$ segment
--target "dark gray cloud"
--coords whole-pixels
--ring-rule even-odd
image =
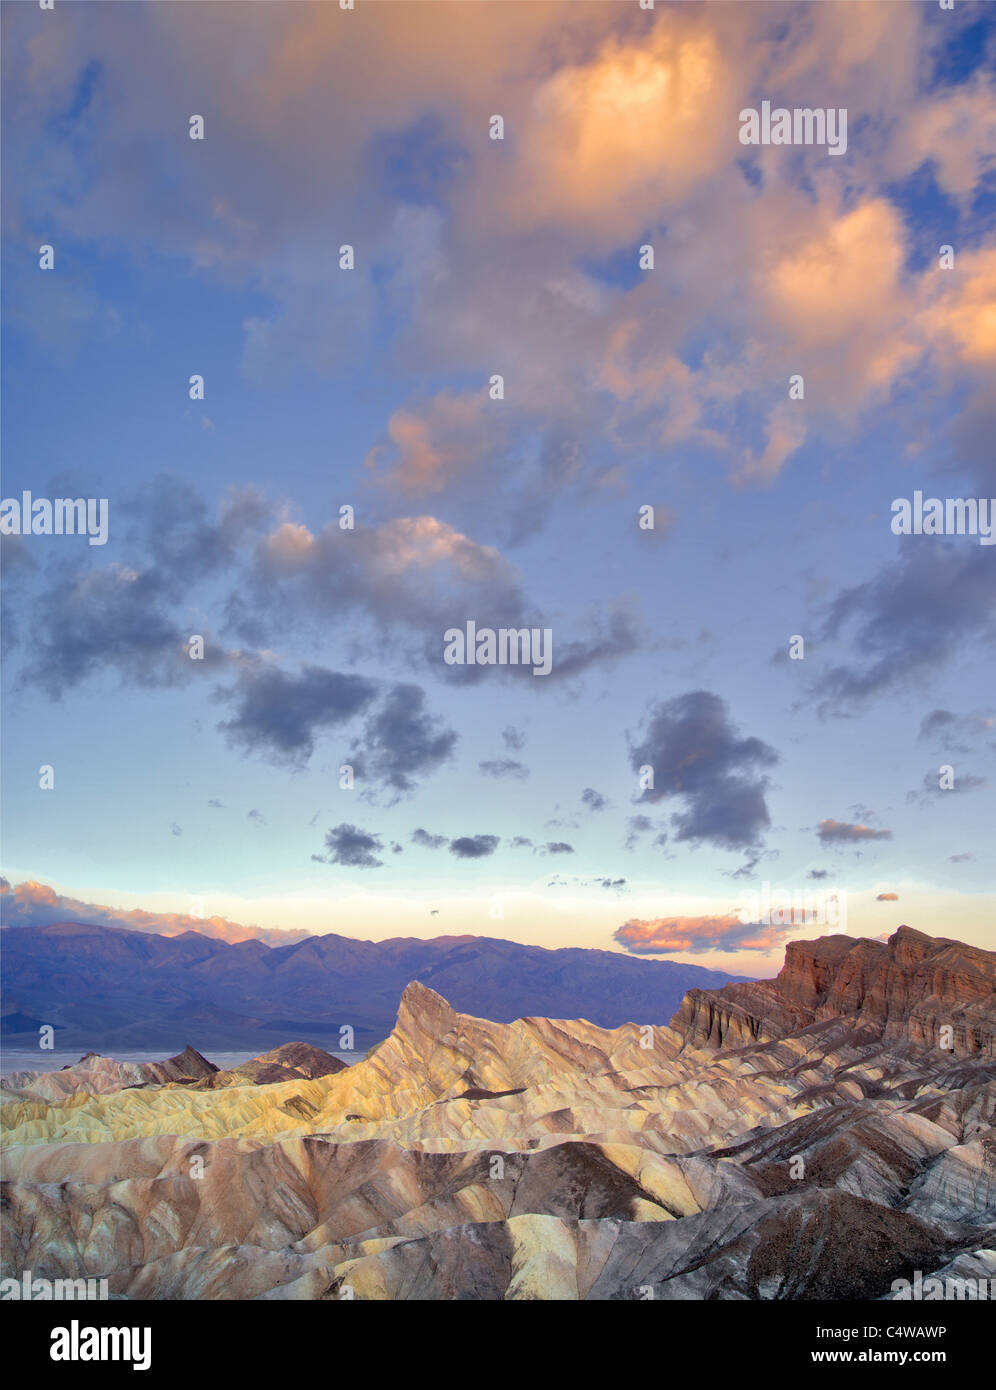
[[[447,837],[443,835],[433,835],[422,828],[416,828],[411,837],[412,843],[416,844],[425,848],[436,849],[441,848],[447,844]]]
[[[964,852],[949,856],[949,862],[958,863],[971,861],[974,859],[974,855],[969,852]]]
[[[262,531],[273,516],[273,508],[256,488],[231,489],[215,521],[210,516],[208,506],[191,483],[174,475],[160,474],[143,487],[140,493],[122,504],[122,513],[136,522],[126,540],[135,545],[168,591],[178,597],[193,584],[232,567],[244,542]]]
[[[215,809],[224,809],[224,803],[217,799],[211,799],[208,803],[208,807]]]
[[[842,822],[832,819],[825,819],[820,822],[817,833],[822,844],[852,844],[868,841],[892,838],[892,831],[887,829],[875,829],[864,824]]]
[[[425,691],[414,685],[385,686],[369,678],[308,665],[295,675],[260,661],[244,663],[237,684],[220,696],[236,703],[235,717],[218,725],[232,744],[275,762],[302,768],[312,756],[319,733],[346,726],[358,715],[369,714],[361,736],[351,739],[351,756],[357,778],[388,787],[397,794],[413,790],[415,775],[430,773],[450,756],[458,736],[425,710]]]
[[[239,546],[264,523],[267,508],[254,491],[230,492],[215,521],[208,520],[206,506],[188,484],[165,475],[153,479],[136,499],[122,503],[122,512],[132,520],[128,534],[119,539],[124,553],[133,555],[131,561],[90,568],[83,564],[57,573],[28,609],[31,628],[36,636],[21,674],[24,682],[40,686],[53,700],[93,676],[112,670],[123,680],[144,687],[167,687],[225,669],[232,658],[217,640],[177,614],[178,605],[192,586],[217,574],[233,562]],[[187,643],[195,633],[205,638],[203,660],[191,660]]]
[[[808,878],[816,881],[827,879],[830,875],[830,871],[825,869],[811,869],[807,875]]]
[[[499,844],[499,837],[493,835],[479,834],[479,835],[462,837],[452,840],[449,846],[450,852],[458,857],[475,859],[492,855]]]
[[[653,769],[654,786],[644,790],[638,800],[652,804],[676,797],[684,802],[684,809],[670,817],[678,839],[735,849],[755,847],[771,823],[764,795],[769,782],[763,770],[779,761],[778,752],[756,737],[740,737],[729,717],[725,702],[713,693],[701,689],[652,706],[638,737],[630,737],[630,759],[635,772],[648,765]]]
[[[381,836],[363,830],[352,824],[342,823],[327,831],[325,838],[326,853],[322,855],[312,855],[312,860],[345,867],[362,868],[380,867],[384,861],[375,856],[384,852]]]
[[[530,848],[534,845],[530,838],[522,836],[515,836],[511,842],[513,848]]]
[[[876,696],[934,676],[937,671],[950,664],[963,644],[991,642],[996,636],[996,569],[986,546],[951,543],[937,536],[905,538],[902,558],[865,583],[844,590],[833,603],[822,635],[837,639],[847,630],[860,659],[822,672],[811,690],[821,714],[846,715]]]
[[[377,683],[363,677],[308,665],[296,676],[260,662],[255,662],[242,670],[237,685],[229,694],[236,704],[236,717],[217,726],[227,734],[230,743],[273,760],[302,765],[312,756],[318,731],[346,724],[373,703],[380,689]]]
[[[589,787],[584,789],[581,796],[582,803],[588,807],[591,811],[595,812],[603,810],[607,807],[608,803],[607,799],[601,794],[594,789]]]
[[[29,626],[35,635],[21,675],[27,684],[37,684],[55,701],[90,677],[112,671],[124,680],[146,687],[169,687],[225,664],[227,659],[217,644],[207,640],[203,662],[190,659],[186,645],[192,633],[171,614],[168,587],[160,573],[113,567],[58,578],[36,599],[30,611]]]
[[[592,667],[603,667],[638,650],[641,644],[638,627],[632,615],[624,610],[617,610],[602,618],[595,634],[590,637],[566,642],[555,641],[552,672],[546,679],[574,677]],[[525,667],[509,667],[505,670],[529,670]]]
[[[511,751],[521,751],[525,744],[525,735],[523,731],[517,729],[513,726],[509,725],[502,732],[501,736],[507,748]]]
[[[181,836],[183,832],[181,827],[175,822],[170,825],[171,834],[174,836]]]
[[[536,847],[534,853],[541,853],[558,855],[561,854],[572,854],[575,852],[573,846],[566,842],[560,841],[556,842],[548,842],[542,846]]]
[[[525,765],[518,761],[510,759],[502,759],[498,760],[482,761],[478,765],[482,774],[497,779],[510,777],[522,780],[528,777],[530,771]]]
[[[425,692],[418,685],[395,685],[365,725],[362,743],[354,745],[360,749],[364,774],[380,780],[399,794],[410,792],[415,786],[414,775],[433,772],[451,757],[458,738],[456,732],[425,711]]]

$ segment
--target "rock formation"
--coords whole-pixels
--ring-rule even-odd
[[[886,944],[836,937],[790,945],[778,980],[690,993],[672,1022],[603,1029],[586,1022],[527,1018],[506,1025],[462,1014],[422,983],[407,986],[392,1034],[363,1061],[338,1071],[295,1043],[231,1073],[123,1086],[7,1086],[3,1273],[108,1277],[113,1295],[128,1298],[362,1299],[807,1299],[892,1298],[894,1283],[919,1271],[985,1269],[996,1240],[996,1069],[991,1052],[996,1013],[992,954],[902,929]]]
[[[996,982],[996,955],[952,940],[930,937],[903,925],[886,943],[840,935],[788,944],[783,969],[775,980],[730,984],[719,990],[690,989],[683,1002],[675,1025],[690,1044],[729,1047],[778,1038],[815,1022],[845,1016],[884,1039],[905,1039],[928,1046],[938,1045],[943,1027],[951,1027],[950,1049],[955,1055],[996,1060],[996,1021],[992,1008]]]

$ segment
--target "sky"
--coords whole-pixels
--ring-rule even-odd
[[[3,497],[107,499],[106,544],[78,535],[4,534],[4,909],[10,923],[78,918],[173,930],[190,922],[371,937],[465,934],[656,955],[757,977],[776,973],[787,940],[837,930],[880,937],[900,924],[994,948],[995,550],[978,535],[894,533],[895,500],[996,495],[996,13],[991,5],[916,3],[403,3],[64,3],[3,6]],[[552,669],[446,663],[446,633],[468,624],[549,632]],[[771,107],[846,110],[847,148],[743,143],[741,111]]]

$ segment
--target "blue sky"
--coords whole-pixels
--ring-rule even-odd
[[[5,6],[4,497],[107,497],[111,538],[6,536],[4,872],[80,903],[373,937],[474,932],[545,944],[645,950],[750,975],[774,971],[785,939],[827,930],[734,921],[750,891],[846,893],[848,931],[879,935],[900,923],[992,946],[994,550],[973,537],[893,536],[893,498],[993,497],[992,404],[996,308],[994,18],[987,5],[628,5],[132,5]],[[553,630],[551,677],[443,665],[443,630],[468,621]],[[737,114],[759,102],[848,109],[849,149],[743,147]],[[639,748],[656,767],[654,796],[641,794]],[[203,633],[209,659],[191,663],[184,644]],[[190,374],[205,376],[205,400],[188,399]],[[24,891],[19,920],[31,920],[39,891]],[[354,789],[339,789],[340,764],[357,766]],[[356,269],[339,270],[341,244],[355,246]],[[55,246],[55,269],[39,270],[40,245]],[[205,140],[188,139],[191,114],[204,116]],[[805,400],[788,399],[791,374],[804,376]],[[488,139],[493,113],[504,114],[505,140]],[[355,508],[355,531],[339,530],[340,506]],[[795,634],[806,638],[805,660],[786,659]],[[645,504],[657,508],[654,533],[637,524]],[[940,766],[954,767],[955,789],[937,789]],[[940,245],[955,247],[954,269],[938,268]]]

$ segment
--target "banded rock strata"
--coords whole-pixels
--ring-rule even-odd
[[[993,955],[902,929],[887,945],[837,937],[792,945],[779,980],[688,997],[670,1026],[599,1028],[586,1022],[527,1018],[506,1025],[460,1014],[424,984],[406,988],[391,1037],[363,1061],[339,1072],[252,1084],[247,1078],[54,1095],[5,1092],[5,1274],[29,1268],[48,1277],[107,1276],[114,1296],[132,1298],[593,1298],[733,1299],[890,1297],[891,1282],[920,1270],[985,1267],[996,1241],[996,1067],[985,1044],[994,1027]],[[948,1020],[962,1026],[960,1049],[927,1044]],[[731,1021],[718,1037],[713,1019],[724,1009]]]

